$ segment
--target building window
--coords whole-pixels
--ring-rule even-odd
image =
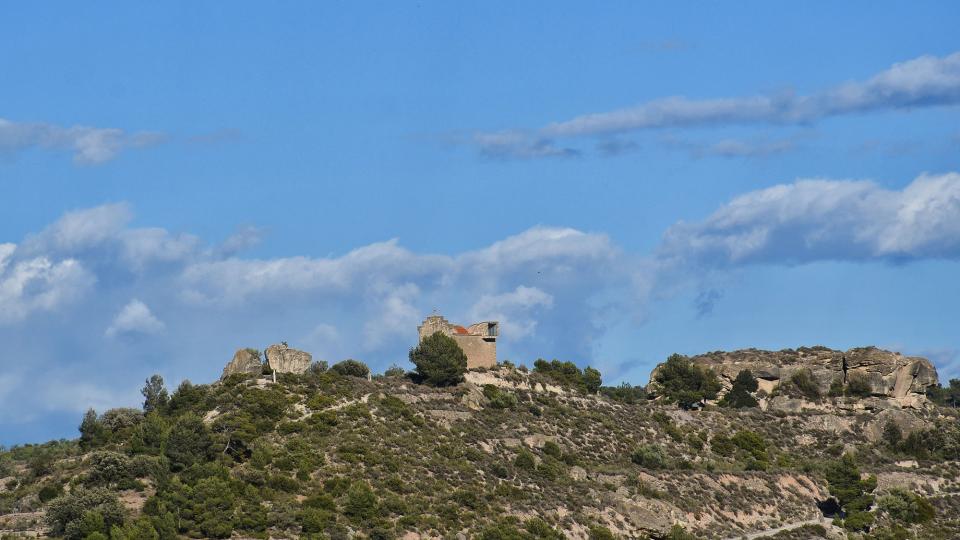
[[[488,336],[495,337],[497,336],[498,329],[498,325],[495,323],[490,323],[492,324],[488,324]]]

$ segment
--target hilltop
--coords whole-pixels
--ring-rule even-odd
[[[569,363],[538,361],[532,370],[506,363],[467,372],[459,385],[438,388],[417,383],[417,378],[396,368],[373,378],[355,360],[330,368],[315,362],[300,373],[263,374],[256,350],[239,356],[220,382],[196,385],[186,382],[170,393],[156,377],[145,386],[145,408],[89,412],[82,422],[80,439],[19,447],[0,453],[0,535],[84,538],[316,538],[755,538],[765,533],[775,538],[956,538],[960,533],[960,435],[956,398],[946,397],[929,362],[868,348],[844,352],[816,348],[774,353],[755,350],[672,358],[654,370],[650,387],[599,387],[601,380]],[[853,370],[857,358],[887,359],[861,364],[881,374],[867,390],[850,376],[836,386],[833,364]],[[731,404],[739,391],[751,399]],[[740,371],[755,370],[753,382]]]

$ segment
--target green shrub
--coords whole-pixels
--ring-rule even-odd
[[[613,387],[601,387],[599,392],[603,395],[615,401],[632,404],[646,400],[646,392],[644,386],[632,386],[626,382],[622,382],[619,386]]]
[[[600,371],[597,370],[589,366],[584,369],[582,379],[584,388],[588,393],[593,394],[598,392],[602,385],[602,377]]]
[[[542,448],[543,453],[552,457],[556,459],[561,459],[562,455],[562,451],[560,447],[556,442],[552,441],[546,441]]]
[[[819,400],[821,396],[818,383],[809,369],[802,369],[792,374],[789,380],[789,384],[784,385],[784,392],[793,397],[799,397],[814,401]]]
[[[87,484],[93,486],[102,486],[107,487],[117,485],[132,479],[130,459],[126,455],[115,452],[105,451],[101,451],[92,453],[89,459],[91,466],[86,479]]]
[[[515,395],[507,391],[505,391],[492,384],[488,384],[483,386],[483,394],[489,401],[490,407],[497,409],[511,409],[515,407],[518,401]]]
[[[879,497],[876,502],[879,510],[890,516],[893,520],[908,524],[922,523],[931,520],[935,515],[935,509],[931,503],[921,496],[900,488],[894,488],[889,493]]]
[[[736,451],[737,447],[730,438],[722,434],[716,434],[710,440],[711,450],[717,454],[726,457],[732,456]]]
[[[208,429],[200,417],[192,414],[188,414],[179,418],[173,426],[169,434],[165,454],[169,458],[172,470],[176,471],[185,469],[196,463],[207,459],[212,443]]]
[[[367,520],[373,517],[377,514],[378,498],[369,485],[365,482],[354,482],[346,494],[346,500],[343,507],[343,513],[357,521]]]
[[[77,487],[71,492],[51,501],[45,518],[52,534],[72,540],[82,539],[95,532],[106,534],[113,525],[122,525],[124,518],[124,510],[118,499],[116,494],[104,488],[87,489],[82,487]]]
[[[184,380],[173,393],[167,406],[168,415],[177,416],[189,412],[199,412],[209,394],[209,385],[194,385],[188,380]]]
[[[841,397],[844,393],[844,385],[842,377],[836,377],[831,383],[827,394],[831,397]]]
[[[518,452],[514,462],[515,466],[520,469],[530,471],[534,470],[536,463],[535,459],[532,453],[522,447]]]
[[[674,353],[657,370],[654,380],[659,388],[659,392],[663,395],[668,402],[676,402],[681,408],[690,409],[702,401],[715,399],[721,386],[714,372],[710,369],[694,365],[688,358]]]
[[[46,484],[38,491],[38,497],[41,503],[46,503],[63,494],[62,486],[58,484]]]
[[[467,358],[464,352],[453,338],[439,331],[425,338],[415,347],[409,350],[409,359],[416,367],[416,372],[425,384],[441,387],[455,385],[461,382],[467,369]]]
[[[110,540],[159,540],[160,536],[149,518],[144,516],[130,522],[123,526],[114,525],[111,529],[110,534]]]
[[[900,443],[903,437],[902,430],[896,422],[892,420],[888,420],[883,429],[882,438],[887,445],[892,448],[896,448]]]
[[[839,460],[828,463],[824,471],[828,484],[830,492],[837,500],[842,509],[848,514],[847,521],[855,512],[869,509],[873,500],[869,494],[876,486],[876,477],[871,477],[867,479],[862,478],[854,456],[850,454],[844,454]],[[859,525],[865,517],[855,518],[854,523]],[[871,521],[873,516],[870,514]]]
[[[759,404],[752,394],[758,389],[758,383],[756,379],[749,370],[742,370],[738,374],[733,383],[731,388],[720,402],[721,406],[736,408],[744,408],[757,407]]]
[[[873,524],[875,518],[873,514],[867,511],[856,511],[847,514],[843,521],[844,528],[851,531],[868,531]]]
[[[543,359],[539,359],[534,362],[534,373],[542,374],[558,385],[568,388],[577,389],[589,393],[595,393],[602,387],[602,377],[599,371],[589,366],[582,370],[574,363],[569,361],[560,361],[555,359],[549,362]]]
[[[872,386],[867,376],[858,373],[854,373],[849,376],[846,391],[847,395],[864,398],[872,395]]]
[[[346,359],[331,366],[330,371],[343,376],[349,376],[361,378],[367,378],[370,373],[369,367],[362,362],[352,359]]]
[[[79,445],[81,449],[86,450],[97,447],[104,443],[107,431],[103,426],[95,410],[91,408],[87,410],[79,427],[80,434]]]
[[[395,364],[394,364],[385,370],[384,375],[386,377],[403,377],[406,373],[405,369]]]
[[[529,534],[535,539],[558,540],[565,538],[564,535],[557,531],[546,522],[539,518],[531,518],[525,522],[524,527]]]
[[[169,400],[169,396],[162,377],[158,374],[154,374],[145,381],[145,386],[141,389],[141,393],[144,397],[143,410],[145,414],[154,411],[161,411],[166,408]]]
[[[590,528],[589,531],[589,540],[616,540],[616,538],[612,532],[606,527],[597,525]]]
[[[640,466],[649,469],[662,469],[667,467],[667,458],[662,448],[653,444],[646,444],[636,449],[631,455],[631,461]]]
[[[731,442],[736,446],[747,453],[756,460],[764,462],[768,460],[767,449],[767,443],[760,434],[749,430],[740,430],[731,438]]]

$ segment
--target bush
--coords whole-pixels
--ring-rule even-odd
[[[467,369],[467,356],[453,338],[437,331],[432,335],[425,338],[415,347],[409,350],[409,359],[416,367],[416,372],[422,379],[424,383],[435,386],[448,386],[455,385],[463,380],[463,376]]]
[[[533,454],[523,447],[518,453],[514,461],[514,465],[518,468],[524,470],[531,471],[535,469],[536,463]]]
[[[742,370],[738,374],[730,390],[720,402],[721,406],[736,408],[744,408],[757,407],[759,404],[752,394],[758,389],[758,383],[756,379],[749,370]]]
[[[768,460],[767,449],[767,444],[761,435],[755,432],[747,430],[740,430],[731,438],[731,442],[736,446],[747,453],[756,460],[765,462]]]
[[[922,523],[933,519],[935,512],[933,505],[923,497],[901,488],[894,488],[889,493],[878,498],[877,503],[879,510],[887,514],[894,520],[908,524]]]
[[[562,540],[565,536],[554,529],[550,525],[540,518],[530,518],[525,524],[525,528],[535,539],[558,540]]]
[[[534,372],[545,376],[560,386],[578,389],[588,393],[595,393],[601,388],[602,378],[599,371],[589,366],[582,371],[571,361],[560,361],[555,359],[549,362],[543,359],[539,359],[534,362]]]
[[[109,487],[124,483],[132,479],[130,461],[128,457],[120,453],[107,451],[100,451],[92,454],[90,458],[91,466],[87,476],[86,481],[89,485]]]
[[[144,413],[136,409],[128,408],[115,408],[108,410],[101,415],[100,422],[105,429],[113,433],[115,433],[138,426],[144,420]]]
[[[864,398],[872,395],[872,386],[869,380],[866,376],[860,374],[854,373],[848,379],[846,391],[847,395]]]
[[[376,495],[367,483],[363,482],[355,482],[346,493],[346,500],[344,504],[343,513],[348,516],[356,520],[360,521],[369,519],[375,516],[377,512],[378,500]]]
[[[148,517],[141,517],[123,526],[114,525],[111,529],[110,536],[110,540],[159,540],[160,536]]]
[[[95,532],[106,534],[113,525],[122,525],[124,520],[124,510],[115,493],[103,488],[86,489],[79,486],[72,492],[51,501],[46,514],[46,520],[53,536],[62,536],[69,540],[80,540]]]
[[[616,387],[600,387],[600,393],[612,400],[630,404],[642,401],[646,399],[646,392],[644,386],[632,386],[628,383],[624,382]]]
[[[688,409],[705,400],[715,399],[721,386],[713,370],[694,365],[688,358],[674,353],[658,368],[654,379],[659,387],[660,391],[667,401],[677,403],[681,408]]]
[[[737,445],[733,444],[729,437],[720,433],[716,434],[710,440],[710,448],[715,454],[726,457],[732,456],[737,450]]]
[[[609,529],[603,526],[594,526],[589,529],[589,540],[615,540],[616,537],[613,534]]]
[[[589,366],[584,369],[582,379],[585,390],[589,393],[594,394],[598,392],[602,384],[602,377],[599,371]]]
[[[394,364],[389,367],[389,368],[385,370],[384,375],[386,377],[402,377],[406,375],[406,370],[398,365]]]
[[[844,519],[843,524],[844,528],[851,531],[868,531],[873,524],[875,518],[872,513],[865,511],[857,511],[849,513]]]
[[[892,420],[888,420],[883,429],[882,438],[887,445],[892,448],[896,448],[900,443],[903,437],[902,430],[896,422]]]
[[[518,401],[515,395],[509,392],[503,390],[492,384],[488,384],[483,386],[483,394],[489,401],[490,407],[497,409],[511,409],[516,406]]]
[[[330,371],[343,376],[350,376],[362,378],[367,378],[370,373],[369,367],[362,362],[352,359],[346,359],[331,366]]]
[[[208,456],[212,441],[207,427],[199,416],[188,414],[178,419],[170,431],[165,452],[171,463],[171,469],[175,471],[186,469],[195,463],[204,461]]]
[[[790,376],[789,383],[784,389],[787,394],[793,397],[799,397],[814,401],[819,400],[821,396],[818,383],[809,369],[801,369]]]
[[[646,444],[636,449],[631,455],[631,461],[640,466],[649,469],[662,469],[667,467],[667,459],[664,452],[661,447],[653,444]]]
[[[101,423],[95,410],[91,408],[87,410],[79,427],[80,434],[79,445],[82,450],[88,450],[104,443],[106,435],[106,430]]]
[[[829,462],[824,472],[827,480],[830,492],[837,500],[842,509],[848,514],[847,523],[855,512],[866,510],[872,505],[872,498],[869,494],[876,486],[876,478],[861,479],[861,475],[855,459],[851,454],[844,454],[839,461]],[[854,522],[858,527],[866,517],[854,518]],[[868,518],[872,520],[872,513]],[[859,528],[851,530],[864,530]]]
[[[189,412],[198,412],[207,396],[210,387],[206,385],[194,385],[188,380],[184,380],[173,393],[167,407],[168,414],[172,416],[177,416]]]

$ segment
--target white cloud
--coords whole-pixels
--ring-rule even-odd
[[[897,64],[866,81],[846,83],[818,94],[800,96],[792,94],[696,100],[679,97],[672,97],[650,102],[626,109],[586,115],[549,125],[539,132],[543,137],[561,137],[622,132],[652,128],[761,123],[805,123],[825,117],[866,111],[955,104],[960,102],[960,51],[944,57],[924,56]]]
[[[502,321],[501,357],[524,362],[543,355],[595,364],[605,334],[613,325],[640,324],[649,301],[674,292],[707,291],[697,298],[704,313],[722,293],[717,284],[669,282],[678,267],[713,275],[749,263],[792,264],[818,260],[897,261],[926,258],[957,258],[960,253],[960,174],[923,175],[901,190],[890,190],[868,181],[806,180],[743,194],[701,221],[671,226],[657,252],[646,257],[621,251],[606,235],[561,227],[534,227],[475,250],[448,254],[416,253],[393,240],[362,246],[339,256],[247,259],[187,234],[173,234],[161,228],[132,228],[132,212],[124,204],[74,211],[19,244],[0,244],[0,338],[10,356],[31,359],[18,365],[17,381],[45,381],[28,391],[0,378],[0,407],[5,423],[35,413],[42,416],[131,402],[122,396],[98,397],[104,388],[138,388],[142,379],[160,368],[201,381],[214,379],[237,346],[262,348],[287,336],[301,337],[302,347],[329,362],[360,354],[376,371],[401,360],[416,339],[416,324],[434,308],[462,325],[489,318]],[[56,380],[70,380],[76,391],[61,399]],[[138,346],[132,337],[161,334],[146,347]],[[604,367],[619,373],[618,359],[605,358]],[[47,373],[59,376],[48,386]]]
[[[578,154],[578,149],[558,145],[558,140],[584,136],[604,136],[652,129],[761,124],[774,125],[806,124],[828,117],[867,112],[960,104],[960,51],[943,57],[923,56],[896,64],[865,81],[845,83],[808,96],[791,93],[705,99],[693,99],[680,96],[667,97],[646,102],[632,107],[583,115],[553,123],[536,130],[510,130],[475,134],[471,141],[484,155],[508,158],[535,158]],[[783,146],[760,149],[741,141],[721,141],[701,148],[705,155],[755,155],[758,150],[770,153],[789,150]],[[605,152],[602,145],[600,151],[611,155],[619,152]]]
[[[948,173],[940,175],[921,175],[900,191],[884,189],[871,181],[801,180],[744,194],[724,205],[702,222],[676,224],[667,231],[659,251],[660,258],[720,267],[749,263],[796,264],[821,260],[855,261],[874,260],[897,261],[926,258],[960,259],[960,173]]]
[[[554,302],[553,296],[535,287],[518,286],[514,291],[498,294],[486,294],[481,296],[471,309],[471,321],[478,321],[491,320],[499,321],[502,329],[502,335],[507,339],[520,339],[534,333],[538,323],[537,316],[540,309],[548,309],[552,307]]]
[[[133,299],[121,309],[105,332],[105,335],[109,337],[158,334],[165,330],[165,324],[155,317],[147,305],[138,299]]]
[[[760,140],[745,140],[729,138],[714,142],[705,142],[681,139],[668,135],[661,140],[666,146],[687,151],[693,158],[700,158],[710,156],[716,156],[728,158],[760,158],[785,153],[792,150],[796,147],[796,141],[792,139]]]
[[[72,152],[75,163],[87,165],[98,165],[114,159],[121,152],[127,149],[157,144],[163,140],[163,136],[157,133],[144,132],[128,133],[120,129],[79,126],[65,127],[47,123],[14,122],[0,118],[0,151],[13,153],[33,148],[39,148]]]
[[[474,135],[473,142],[485,157],[500,159],[527,159],[555,157],[576,157],[580,155],[580,151],[570,148],[558,147],[552,140],[527,133],[516,131],[506,131],[493,133],[479,133]]]
[[[46,257],[37,257],[24,260],[14,260],[15,249],[11,249],[12,244],[1,244],[0,249],[0,316],[0,324],[16,322],[24,319],[35,312],[52,311],[79,298],[94,284],[96,278],[73,259],[54,261]]]
[[[200,250],[200,242],[197,237],[187,234],[172,234],[163,228],[130,228],[129,224],[133,217],[132,209],[126,203],[116,203],[68,212],[41,232],[26,239],[20,250],[24,255],[41,254],[56,256],[88,257],[96,260],[97,264],[109,263],[130,271],[138,271],[153,263],[167,263],[197,258]]]
[[[72,412],[78,415],[91,408],[101,412],[116,407],[135,407],[139,405],[139,397],[135,388],[127,388],[122,391],[100,384],[87,381],[55,379],[44,381],[38,388],[43,408],[48,411],[57,412]]]
[[[364,325],[364,335],[363,348],[368,351],[376,350],[384,345],[390,338],[394,338],[413,335],[422,317],[421,311],[413,304],[421,294],[420,288],[411,282],[400,285],[380,283],[371,288],[372,315]]]

